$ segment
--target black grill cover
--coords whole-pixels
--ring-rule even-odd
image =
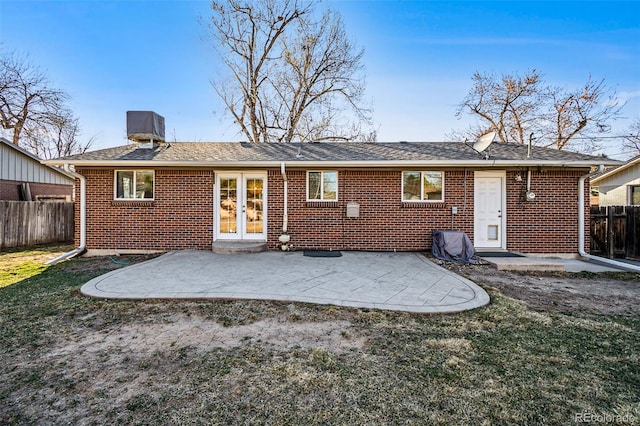
[[[432,253],[434,257],[442,260],[463,263],[477,263],[478,260],[475,255],[475,249],[465,232],[457,231],[451,231],[433,230],[433,236]]]
[[[152,111],[126,111],[127,121],[127,134],[129,139],[135,141],[148,141],[152,140],[161,142],[165,141],[165,126],[164,117]]]

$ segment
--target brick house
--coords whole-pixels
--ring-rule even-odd
[[[482,155],[464,143],[309,143],[274,144],[172,142],[133,144],[47,161],[51,165],[72,165],[79,180],[76,197],[76,243],[94,254],[143,252],[182,249],[210,250],[218,244],[230,241],[256,242],[271,250],[281,249],[280,235],[288,235],[290,249],[405,251],[418,251],[431,249],[433,230],[457,230],[466,232],[477,248],[535,253],[574,254],[578,253],[580,220],[588,220],[589,188],[587,176],[592,166],[619,164],[615,161],[576,153],[533,147],[529,156],[525,145],[495,143]],[[588,250],[589,238],[587,225],[584,238]]]

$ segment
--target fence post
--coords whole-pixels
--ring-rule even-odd
[[[611,259],[614,257],[614,210],[611,206],[607,206],[606,210],[607,212],[607,242],[608,240],[607,249],[607,257]]]

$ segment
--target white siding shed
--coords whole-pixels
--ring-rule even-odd
[[[591,187],[597,187],[599,191],[599,206],[615,206],[636,205],[640,204],[640,155],[625,164],[592,180]]]
[[[40,159],[34,155],[15,145],[4,138],[0,138],[0,180],[10,181],[55,184],[70,185],[74,185],[74,179],[63,171],[40,163]]]

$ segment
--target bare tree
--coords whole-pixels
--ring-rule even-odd
[[[445,134],[445,140],[452,142],[457,142],[465,140],[474,140],[481,136],[486,134],[492,131],[492,127],[477,122],[469,125],[466,129],[453,129],[449,132]]]
[[[522,76],[516,75],[504,75],[499,79],[492,75],[481,74],[477,72],[471,77],[474,83],[468,94],[459,106],[455,116],[461,117],[464,112],[478,117],[480,122],[463,134],[473,138],[480,136],[477,132],[495,131],[500,142],[527,144],[531,132],[535,134],[535,144],[542,146],[552,146],[560,150],[571,146],[590,149],[596,146],[597,136],[609,131],[611,122],[618,118],[621,107],[615,97],[615,92],[606,87],[603,80],[596,82],[589,77],[583,87],[575,91],[568,91],[559,87],[551,87],[545,84],[540,73],[533,69]]]
[[[629,149],[634,157],[640,155],[640,118],[636,118],[632,123],[629,128],[629,134],[624,136],[623,148]]]
[[[69,97],[65,92],[51,87],[45,74],[25,58],[12,53],[3,53],[0,57],[0,122],[4,131],[12,131],[12,142],[43,158],[50,158],[85,152],[94,143],[94,137],[83,143],[79,141],[80,132],[79,121],[65,105]]]
[[[543,94],[540,75],[535,69],[523,77],[516,75],[504,75],[499,79],[492,75],[487,75],[476,72],[472,77],[474,85],[458,108],[456,116],[460,117],[465,112],[478,116],[484,124],[475,127],[496,132],[501,142],[525,143],[525,131],[537,118],[537,109],[540,98]],[[469,135],[475,137],[480,135]]]
[[[49,120],[61,110],[68,97],[64,92],[50,87],[48,80],[43,72],[23,58],[18,57],[15,53],[3,54],[0,58],[0,121],[4,130],[13,130],[12,142],[19,146],[23,130],[35,130],[41,123]]]
[[[360,106],[364,91],[364,79],[361,74],[363,50],[356,48],[347,36],[340,15],[327,9],[318,20],[315,10],[315,0],[265,0],[253,1],[231,0],[212,2],[211,32],[217,50],[228,72],[228,78],[215,80],[213,87],[225,104],[244,136],[251,142],[277,142],[308,141],[328,138],[341,139],[365,138],[366,130],[352,135],[353,121],[343,119],[349,117],[360,123],[369,123],[369,110]]]
[[[48,118],[46,123],[42,122],[38,127],[28,129],[25,133],[24,144],[25,148],[39,157],[47,159],[61,157],[76,154],[84,153],[93,145],[95,138],[91,138],[85,142],[80,142],[80,135],[81,131],[78,118],[74,117],[71,111],[64,110]]]
[[[621,107],[615,97],[615,93],[606,87],[603,79],[596,83],[590,76],[584,86],[572,92],[565,92],[560,88],[551,89],[549,93],[553,101],[552,117],[553,127],[549,126],[549,134],[545,139],[549,141],[548,145],[552,145],[560,150],[564,148],[578,135],[582,136],[583,148],[592,149],[596,147],[597,136],[610,132],[611,124],[619,115]]]

